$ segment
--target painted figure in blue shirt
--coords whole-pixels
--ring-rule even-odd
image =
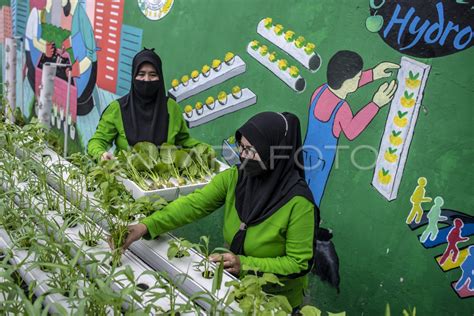
[[[86,115],[91,111],[94,105],[92,94],[96,83],[97,75],[97,56],[96,52],[97,48],[95,42],[93,29],[91,23],[83,6],[78,0],[62,0],[63,13],[66,17],[72,14],[71,31],[71,36],[63,42],[63,49],[72,48],[75,61],[71,69],[72,75],[75,79],[75,84],[77,88],[78,99],[77,102],[77,115]]]

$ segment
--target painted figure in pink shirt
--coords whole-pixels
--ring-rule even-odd
[[[305,174],[307,182],[313,194],[316,203],[319,207],[330,172],[336,155],[338,140],[342,131],[349,140],[355,139],[369,124],[378,112],[380,108],[389,103],[393,97],[397,88],[397,84],[395,80],[383,83],[374,95],[371,102],[354,115],[349,105],[345,100],[347,96],[366,84],[378,79],[385,78],[391,75],[390,69],[398,69],[400,65],[384,61],[372,69],[363,71],[363,62],[361,56],[351,51],[339,51],[330,59],[327,69],[327,83],[317,88],[312,97],[309,109],[307,130],[304,145]]]

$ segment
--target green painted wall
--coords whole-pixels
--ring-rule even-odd
[[[430,249],[423,248],[417,237],[423,228],[412,232],[404,222],[411,207],[409,198],[420,175],[428,179],[427,195],[433,197],[440,195],[445,199],[445,207],[473,215],[474,196],[472,192],[474,173],[471,167],[474,150],[472,126],[474,90],[474,49],[440,58],[419,60],[432,66],[423,101],[429,114],[420,113],[397,199],[388,203],[370,184],[374,170],[360,171],[351,162],[351,150],[341,150],[338,167],[333,169],[321,207],[323,226],[333,229],[334,239],[340,259],[341,287],[340,295],[316,278],[311,278],[311,303],[326,311],[336,312],[347,311],[349,315],[381,315],[387,302],[391,304],[393,315],[400,315],[403,308],[416,306],[419,315],[470,315],[474,313],[473,299],[460,299],[449,285],[461,276],[460,268],[443,274],[433,257],[443,252],[445,245]],[[364,58],[365,68],[370,68],[383,61],[399,62],[402,55],[383,42],[379,36],[366,30],[365,21],[369,11],[369,1],[365,0],[292,0],[176,0],[170,13],[160,21],[147,20],[138,9],[137,0],[126,0],[123,23],[143,29],[143,46],[154,47],[163,59],[165,79],[168,87],[171,80],[209,63],[215,58],[223,59],[225,52],[231,51],[242,57],[247,65],[246,73],[183,102],[182,106],[204,100],[209,95],[215,96],[221,90],[229,91],[232,86],[248,87],[258,95],[258,104],[191,130],[194,136],[214,145],[219,145],[253,114],[263,111],[291,111],[299,116],[305,134],[309,100],[314,90],[326,81],[326,69],[329,58],[339,50],[349,49],[357,52]],[[298,95],[246,53],[246,44],[254,38],[269,46],[270,50],[278,50],[256,33],[256,23],[267,16],[316,43],[318,52],[324,62],[318,73],[310,73],[300,66],[301,73],[307,82],[306,90]],[[203,235],[210,235],[213,246],[222,246],[222,211],[217,211],[209,217],[177,230],[177,234],[196,241]],[[368,145],[378,148],[388,113],[388,105],[379,113],[365,132],[352,142],[342,136],[338,145],[354,147]],[[349,97],[348,101],[354,113],[368,103],[382,81],[367,85]],[[361,150],[354,157],[360,165],[369,165],[374,159],[373,152]],[[0,5],[9,5],[10,1],[0,0]],[[298,65],[290,56],[290,63]]]
[[[474,88],[474,75],[472,71],[474,52],[472,48],[457,54],[435,59],[421,61],[432,66],[423,103],[428,109],[428,115],[420,114],[397,200],[388,202],[370,186],[373,170],[359,171],[351,163],[349,150],[341,152],[339,169],[333,169],[322,205],[323,225],[333,229],[341,266],[341,291],[340,295],[316,279],[311,279],[311,302],[326,311],[346,311],[351,315],[381,315],[387,302],[391,304],[393,315],[400,315],[403,308],[416,306],[419,315],[469,315],[474,311],[472,298],[461,300],[450,287],[451,282],[458,279],[461,274],[459,269],[444,274],[433,258],[445,250],[442,246],[428,250],[422,247],[417,238],[421,230],[413,232],[404,223],[410,209],[409,197],[420,175],[428,178],[427,196],[444,196],[446,207],[474,215],[472,156],[474,152],[472,127]],[[126,0],[124,23],[143,28],[143,45],[156,48],[164,62],[164,71],[168,87],[171,80],[200,67],[215,58],[222,58],[227,51],[233,51],[244,59],[248,67],[246,73],[184,102],[192,104],[223,89],[227,91],[235,84],[252,89],[258,96],[258,104],[191,130],[193,135],[217,146],[251,116],[261,110],[292,111],[300,117],[305,132],[309,99],[315,88],[326,82],[326,68],[328,59],[338,50],[347,49],[357,52],[363,57],[366,69],[384,61],[400,62],[401,54],[386,45],[377,34],[369,33],[364,25],[368,12],[368,0],[315,1],[195,0],[176,1],[169,15],[160,21],[148,21],[138,9],[135,0]],[[301,69],[308,85],[303,94],[296,94],[248,55],[245,50],[248,41],[257,39],[268,44],[270,50],[276,48],[256,34],[257,21],[267,16],[315,42],[324,63],[315,75]],[[196,241],[201,234],[209,234],[217,247],[222,241],[221,226],[221,213],[217,212],[208,218],[178,230],[179,234]],[[388,105],[376,117],[367,130],[352,143],[342,136],[339,144],[354,147],[367,144],[378,148],[388,112]],[[361,89],[348,99],[354,112],[370,101],[381,82],[375,82]],[[357,163],[368,165],[374,157],[370,151],[359,151],[356,156]]]

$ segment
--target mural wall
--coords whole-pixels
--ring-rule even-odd
[[[413,0],[271,1],[239,0],[231,1],[209,0],[13,0],[3,2],[0,19],[2,32],[2,65],[5,65],[5,37],[18,36],[17,45],[16,105],[27,120],[36,115],[42,70],[45,63],[59,63],[54,81],[53,128],[61,132],[67,129],[74,150],[83,150],[94,132],[101,113],[111,101],[128,93],[130,86],[132,57],[144,47],[156,49],[163,61],[164,79],[169,95],[180,104],[193,136],[214,145],[226,145],[228,162],[236,162],[232,137],[236,129],[253,114],[263,111],[289,111],[298,115],[303,127],[306,179],[320,208],[324,227],[331,228],[340,261],[341,293],[316,278],[311,278],[310,297],[312,304],[331,312],[346,311],[350,314],[381,314],[388,302],[396,315],[404,308],[416,308],[420,314],[447,315],[472,315],[474,298],[474,209],[472,158],[473,154],[472,113],[474,52],[473,48],[474,6],[468,1],[446,0],[429,1]],[[217,213],[177,233],[191,239],[221,229],[221,213]],[[66,113],[68,74],[72,77],[70,88],[70,112]],[[214,242],[219,246],[223,238],[216,235]]]

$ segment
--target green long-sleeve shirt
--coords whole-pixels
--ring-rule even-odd
[[[88,154],[97,159],[115,143],[117,152],[121,150],[127,150],[129,146],[125,132],[119,103],[116,99],[105,109],[99,122],[96,131],[88,143]],[[168,106],[169,120],[167,143],[173,144],[185,147],[192,147],[200,143],[200,142],[190,136],[179,105],[173,99],[168,99],[167,108]]]
[[[240,256],[241,266],[246,265],[259,268],[260,271],[282,275],[297,273],[308,268],[308,261],[312,258],[314,223],[314,205],[302,196],[296,196],[264,221],[257,225],[248,227],[244,246],[245,256]],[[240,225],[240,221],[235,205],[235,188],[237,183],[238,173],[237,167],[233,167],[215,176],[209,184],[203,188],[172,202],[161,211],[156,212],[142,221],[146,225],[151,238],[202,218],[224,205],[224,239],[227,244],[231,244],[232,240]],[[274,294],[285,295],[292,306],[299,306],[302,302],[303,290],[307,282],[307,276],[294,279],[280,278],[285,287],[273,287],[268,291]]]

